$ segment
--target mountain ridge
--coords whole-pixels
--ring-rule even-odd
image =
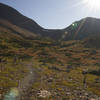
[[[38,24],[33,20],[23,15],[15,9],[7,5],[0,3],[0,12],[3,14],[0,14],[0,19],[2,20],[6,20],[15,25],[32,33],[43,38],[46,37],[56,40],[64,41],[71,40],[82,40],[88,37],[90,37],[95,34],[95,35],[99,35],[100,31],[100,27],[99,29],[100,24],[100,20],[99,18],[87,17],[82,19],[78,21],[76,21],[67,27],[63,29],[45,29]]]
[[[0,12],[3,14],[1,15],[0,16],[1,19],[5,19],[12,23],[13,24],[15,24],[17,26],[27,30],[34,33],[39,35],[43,37],[47,37],[49,32],[50,33],[52,34],[49,34],[49,38],[50,37],[54,39],[59,38],[61,37],[55,35],[58,34],[61,36],[60,31],[62,34],[62,30],[58,29],[60,30],[54,30],[50,29],[49,31],[49,29],[45,29],[43,28],[34,21],[31,19],[23,15],[16,10],[9,6],[7,6],[4,4],[0,3]]]
[[[86,38],[95,34],[97,34],[97,36],[100,32],[100,26],[99,28],[100,24],[100,19],[98,18],[87,17],[85,18],[75,22],[68,27],[64,30],[68,31],[69,34],[67,36],[67,40],[68,38],[72,40],[72,39],[79,40]],[[76,26],[74,25],[73,24],[78,24]]]

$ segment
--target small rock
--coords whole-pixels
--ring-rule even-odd
[[[41,90],[40,93],[38,93],[39,96],[43,98],[44,98],[48,97],[52,94],[46,90]]]
[[[83,94],[86,96],[88,96],[88,93]]]

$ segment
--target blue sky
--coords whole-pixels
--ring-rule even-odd
[[[3,3],[9,5],[14,8],[16,9],[23,14],[28,17],[29,17],[34,20],[40,25],[45,28],[54,29],[61,29],[66,27],[75,21],[82,19],[82,18],[90,16],[91,17],[95,17],[99,18],[100,16],[99,11],[100,13],[100,9],[95,10],[91,8],[90,8],[88,4],[84,3],[84,0],[0,0],[0,3]]]

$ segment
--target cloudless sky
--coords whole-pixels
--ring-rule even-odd
[[[84,4],[84,0],[0,0],[0,3],[3,3],[8,5],[14,8],[20,12],[24,15],[32,19],[38,23],[40,25],[45,28],[54,29],[61,29],[66,27],[71,24],[75,21],[79,20],[85,17],[95,17],[100,18],[100,9],[97,9],[96,11],[88,6],[85,2]]]

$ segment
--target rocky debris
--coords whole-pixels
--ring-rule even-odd
[[[96,95],[91,92],[87,91],[86,90],[82,88],[80,89],[81,88],[75,89],[76,90],[63,86],[65,87],[63,87],[52,89],[44,90],[46,89],[33,89],[29,88],[32,90],[28,93],[27,94],[29,95],[24,94],[28,97],[24,97],[28,99],[22,99],[25,100],[30,100],[29,98],[33,98],[35,99],[30,99],[33,100],[41,100],[38,98],[42,98],[43,100],[50,97],[51,98],[54,100],[100,100],[100,97]]]
[[[60,100],[60,99],[63,100],[63,96],[64,98],[64,100],[100,100],[100,97],[90,92],[85,91],[87,90],[81,89],[77,89],[73,90],[69,88],[65,87],[67,88],[61,89],[61,91],[60,91],[56,89],[51,91],[53,92],[51,92],[54,99],[55,100],[59,98],[59,99]],[[65,94],[60,94],[63,93]]]
[[[53,78],[50,78],[47,80],[48,82],[49,83],[53,82]]]
[[[95,83],[100,83],[100,78],[96,78],[95,81]]]
[[[38,94],[39,97],[45,98],[51,96],[51,93],[49,91],[45,90],[40,90]]]

